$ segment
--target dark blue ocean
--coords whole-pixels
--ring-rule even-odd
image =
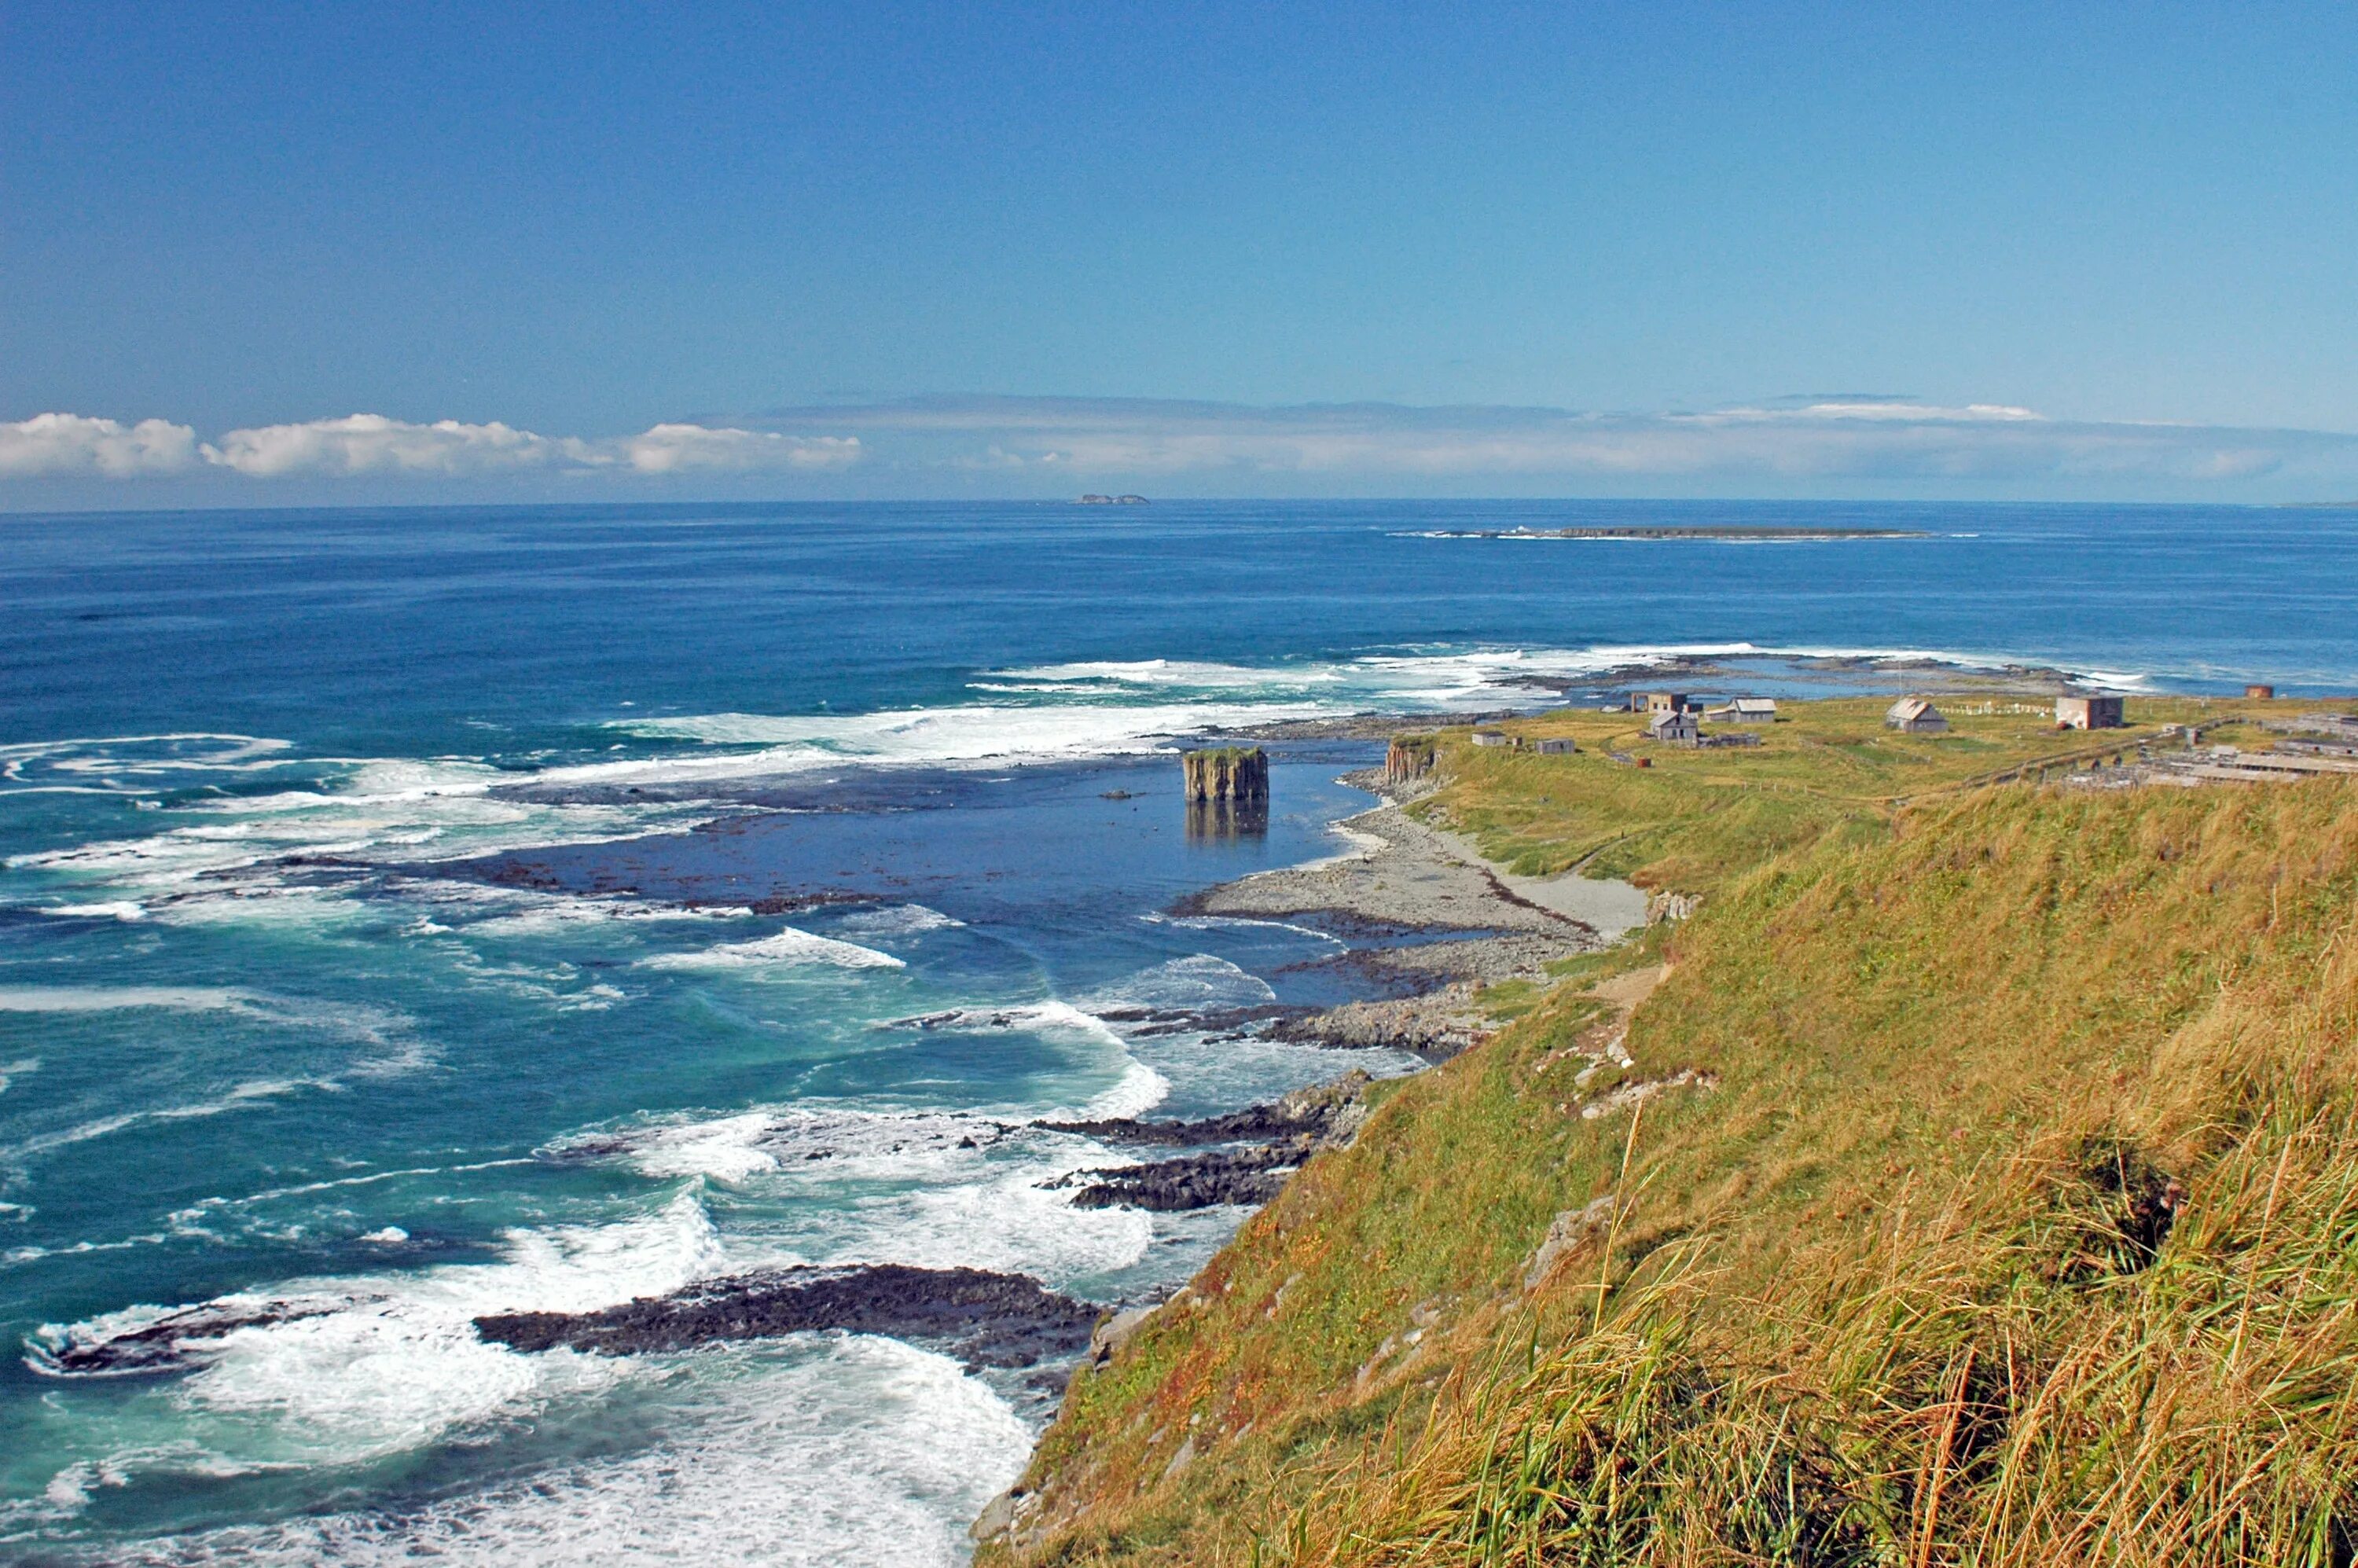
[[[1248,1103],[1351,1065],[1305,1048],[1130,1028],[1137,1010],[1321,1000],[1336,943],[1306,925],[1174,918],[1173,903],[1210,882],[1343,849],[1330,825],[1368,799],[1336,782],[1369,744],[1303,741],[1281,749],[1266,833],[1190,835],[1169,752],[1201,729],[1379,710],[1463,710],[1591,700],[1663,660],[1717,657],[1745,689],[1809,693],[1939,683],[1923,665],[2047,666],[2122,690],[2358,690],[2358,511],[2078,506],[1344,503],[460,509],[0,517],[0,1559],[20,1562],[711,1562],[908,1564],[960,1561],[965,1521],[1019,1470],[1045,1408],[1036,1390],[887,1339],[817,1336],[639,1359],[518,1354],[475,1339],[477,1313],[589,1309],[763,1265],[861,1260],[1014,1270],[1107,1302],[1183,1278],[1241,1217],[1076,1210],[1046,1181],[1121,1154],[1020,1124],[1050,1113],[1197,1113]],[[225,1299],[297,1308],[150,1377],[67,1376],[57,1348],[136,1332],[175,1308]],[[1912,528],[1921,537],[1783,542],[1450,539],[1444,530],[1648,522]]]

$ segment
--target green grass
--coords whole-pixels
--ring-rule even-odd
[[[2168,722],[2216,722],[2260,705],[2153,698],[2131,704],[2132,728],[2094,733],[2056,730],[2042,715],[1976,710],[2023,705],[1971,697],[1947,705],[1954,730],[1943,736],[1903,735],[1883,729],[1884,698],[1788,705],[1784,721],[1756,727],[1764,742],[1757,748],[1687,750],[1648,741],[1639,715],[1570,711],[1505,727],[1529,739],[1571,735],[1582,749],[1572,756],[1471,747],[1459,731],[1444,741],[1448,784],[1416,807],[1420,815],[1470,833],[1487,857],[1522,875],[1552,875],[1575,867],[1592,876],[1630,878],[1646,886],[1703,893],[1777,855],[1825,840],[1866,844],[1883,835],[1898,807],[2027,767],[2071,768],[2077,760],[2129,753]],[[1644,769],[1612,760],[1615,751],[1650,762]]]
[[[1693,922],[1574,964],[1554,988],[1492,989],[1507,1026],[1483,1047],[1388,1091],[1357,1145],[1318,1157],[1106,1370],[1079,1377],[1028,1478],[1053,1529],[1014,1557],[1076,1563],[2349,1563],[2358,1533],[2358,783],[2194,791],[1953,788],[1965,762],[1857,756],[1788,793],[1826,803],[1820,830],[1769,856],[1681,802],[1797,766],[1767,748],[1654,769],[1660,852],[1639,869],[1708,865],[1714,844],[1741,860],[1684,882],[1714,893]],[[1588,989],[1667,951],[1675,968],[1627,1024],[1639,1079],[1700,1071],[1714,1087],[1665,1089],[1637,1110],[1580,1116],[1617,1077],[1573,1089],[1564,1047],[1619,1025]],[[1605,813],[1572,759],[1451,752],[1445,803],[1519,816],[1538,839],[1552,819],[1513,789],[1544,788],[1572,845]],[[1854,769],[1927,769],[1915,806],[1844,816]],[[1523,1271],[1553,1216],[1605,1199],[1600,1220],[1535,1291]],[[1793,731],[1840,736],[1844,716]]]

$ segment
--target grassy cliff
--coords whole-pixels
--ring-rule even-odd
[[[1972,781],[2088,741],[2016,727],[1984,753],[1865,732],[1855,715],[1814,710],[1769,747],[1633,770],[1604,760],[1448,750],[1441,813],[1553,869],[1643,837],[1626,869],[1710,894],[1695,919],[1585,965],[1482,1047],[1390,1091],[1354,1147],[1319,1156],[1192,1285],[1073,1389],[1030,1474],[1017,1527],[986,1559],[1081,1563],[2351,1563],[2358,1536],[2358,781],[2224,790],[2069,790]]]

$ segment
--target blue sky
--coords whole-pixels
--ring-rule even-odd
[[[2358,11],[2340,5],[792,6],[54,5],[0,0],[0,506],[685,494],[1058,494],[1102,483],[1177,493],[2119,494],[2244,499],[2358,493]]]

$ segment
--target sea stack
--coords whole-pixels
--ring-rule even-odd
[[[1192,802],[1265,802],[1269,795],[1268,762],[1265,752],[1260,747],[1227,747],[1193,751],[1182,754],[1186,798]]]

